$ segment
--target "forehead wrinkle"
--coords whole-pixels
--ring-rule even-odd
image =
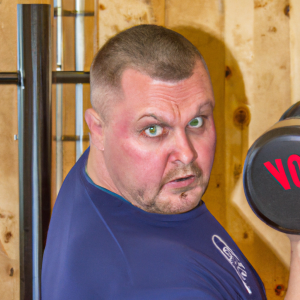
[[[173,96],[168,93],[167,93],[152,92],[148,94],[151,100],[150,101],[152,109],[154,109],[156,115],[159,111],[162,116],[169,124],[173,123],[175,119],[180,120],[181,118],[180,107],[180,103],[187,99],[182,99],[173,97]]]
[[[177,85],[180,81],[165,81],[157,79],[153,79],[151,83],[153,85],[161,85],[163,84],[169,86],[173,86]]]
[[[157,81],[152,81],[149,86],[152,86],[152,93],[160,95],[164,95],[168,96],[173,94],[177,96],[177,98],[184,98],[184,94],[185,95],[190,93],[187,93],[194,89],[198,90],[201,85],[194,82],[192,86],[188,85],[190,84],[185,84],[184,80],[179,82],[171,82],[159,81],[155,80]],[[203,87],[203,93],[205,89]]]
[[[172,89],[168,90],[167,91],[166,87],[163,87],[160,89],[161,88],[149,90],[147,94],[151,100],[151,102],[161,101],[173,105],[177,105],[179,106],[186,101],[191,100],[191,98],[197,99],[197,98],[201,98],[201,94],[205,94],[205,91],[200,92],[202,93],[197,92],[191,97],[191,95],[187,92],[188,88],[179,90]]]
[[[172,103],[172,106],[173,112],[175,116],[176,117],[177,117],[180,122],[181,120],[181,115],[179,107],[177,103]]]
[[[191,97],[191,95],[183,94],[182,96],[177,94],[174,95],[174,96],[167,93],[155,91],[151,91],[148,95],[151,100],[151,104],[165,104],[172,107],[172,110],[175,115],[179,115],[180,117],[180,110],[186,108],[186,106],[189,106],[194,103],[201,102],[197,107],[197,111],[199,111],[204,107],[208,105],[213,109],[214,107],[214,101],[213,97],[207,96],[205,92],[205,91],[200,92],[196,93]]]
[[[187,83],[187,79],[177,82],[168,82],[156,80],[149,83],[152,88],[148,89],[148,95],[154,99],[165,100],[176,103],[179,105],[187,100],[191,100],[191,98],[198,99],[203,97],[203,96],[207,97],[207,93],[210,93],[211,86],[207,86],[207,83],[196,81],[191,84],[193,85]]]

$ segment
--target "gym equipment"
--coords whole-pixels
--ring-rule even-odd
[[[82,134],[83,119],[82,104],[82,96],[76,103],[76,112],[79,116],[76,120],[77,127],[75,135],[62,135],[62,84],[72,83],[80,86],[84,83],[89,83],[89,72],[84,72],[83,67],[79,65],[76,71],[62,71],[62,50],[63,46],[62,39],[62,17],[74,17],[76,22],[75,39],[80,49],[76,49],[76,60],[81,61],[85,56],[81,54],[84,44],[79,36],[84,35],[83,24],[83,16],[93,16],[94,12],[84,11],[84,0],[76,0],[75,11],[68,11],[63,9],[61,0],[55,1],[54,16],[56,20],[56,36],[57,42],[56,57],[56,71],[52,71],[51,59],[52,55],[51,36],[51,16],[53,17],[51,5],[45,4],[17,4],[18,36],[18,72],[0,72],[0,84],[18,84],[18,134],[13,138],[18,139],[19,157],[20,241],[20,299],[41,299],[39,291],[43,249],[46,240],[51,210],[51,165],[52,133],[51,90],[52,83],[56,85],[56,137],[55,135],[57,165],[56,170],[57,192],[61,186],[63,170],[62,156],[63,154],[62,143],[66,141],[73,141],[81,145],[84,140],[88,140],[88,136]]]
[[[264,222],[275,229],[286,233],[295,234],[300,234],[300,102],[297,102],[286,111],[277,123],[256,140],[248,151],[244,167],[243,175],[244,189],[247,200],[254,213]]]

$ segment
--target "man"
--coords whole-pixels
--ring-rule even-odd
[[[91,69],[91,98],[93,109],[87,110],[85,117],[90,130],[90,147],[71,170],[62,187],[53,211],[43,263],[42,282],[42,299],[189,299],[265,299],[263,284],[254,270],[229,236],[208,211],[201,199],[207,187],[214,157],[216,135],[213,118],[214,98],[208,71],[202,56],[195,47],[182,36],[170,30],[152,25],[141,25],[122,32],[107,42],[95,57]]]

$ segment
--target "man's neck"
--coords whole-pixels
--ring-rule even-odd
[[[120,194],[115,186],[112,181],[109,175],[104,162],[103,155],[102,151],[99,151],[91,142],[90,149],[86,167],[86,171],[89,177],[93,182],[95,184],[108,190],[112,192],[120,195]]]

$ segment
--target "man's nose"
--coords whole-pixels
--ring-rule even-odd
[[[198,155],[194,147],[192,142],[186,132],[177,132],[174,138],[174,142],[173,147],[170,157],[170,158],[172,162],[187,165],[193,162],[198,156]]]

